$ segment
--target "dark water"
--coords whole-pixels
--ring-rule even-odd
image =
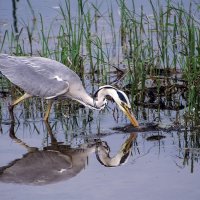
[[[63,110],[58,117],[55,106],[52,110],[50,118],[50,131],[42,119],[42,114],[34,104],[26,109],[27,105],[21,104],[16,107],[15,112],[16,124],[11,130],[10,118],[8,112],[7,107],[11,100],[9,96],[0,98],[1,105],[0,138],[0,192],[2,200],[22,199],[57,199],[61,200],[68,199],[119,199],[156,200],[165,199],[175,200],[179,199],[184,200],[198,200],[200,195],[199,187],[200,173],[199,159],[200,155],[198,136],[199,130],[190,131],[180,127],[176,130],[174,129],[170,131],[169,127],[175,126],[174,121],[179,118],[182,122],[184,111],[162,111],[143,109],[139,110],[137,117],[140,123],[144,125],[148,122],[156,121],[162,129],[158,130],[154,129],[144,132],[139,131],[130,133],[111,129],[114,127],[127,125],[129,122],[121,112],[111,103],[108,104],[108,108],[104,111],[90,113],[88,109],[80,108],[71,114],[67,106],[63,106]],[[32,5],[36,13],[42,13],[46,24],[50,23],[53,18],[57,16],[57,8],[60,1],[31,1]],[[13,25],[12,1],[6,1],[0,0],[0,35],[3,36],[3,31]],[[26,1],[19,1],[17,10],[18,24],[31,20],[32,16]],[[108,150],[108,145],[110,149],[109,157],[115,157],[118,162],[112,162],[113,167],[107,167],[97,155],[97,149],[101,147],[105,150]],[[86,80],[86,88],[91,93],[90,82]],[[49,172],[54,173],[54,177],[48,182]],[[116,8],[116,17],[119,17],[117,6],[113,4]],[[65,163],[58,167],[57,163]],[[58,179],[55,174],[60,174]],[[144,115],[148,117],[144,120]],[[159,122],[155,120],[159,117]],[[107,149],[103,146],[107,144]]]

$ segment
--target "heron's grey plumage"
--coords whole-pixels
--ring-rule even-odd
[[[71,90],[76,89],[82,89],[82,84],[80,79],[77,74],[68,68],[64,65],[56,61],[41,57],[19,57],[11,56],[4,54],[0,54],[0,71],[13,83],[21,88],[29,94],[35,96],[39,96],[45,98],[52,98],[61,95],[65,93],[69,90],[69,82],[76,82],[76,85],[80,88],[71,88]]]

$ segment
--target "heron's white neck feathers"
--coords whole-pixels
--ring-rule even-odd
[[[94,109],[99,110],[103,109],[107,103],[106,96],[108,96],[112,97],[115,102],[120,106],[121,101],[120,101],[119,97],[120,93],[119,95],[120,92],[122,97],[123,95],[125,99],[126,97],[126,96],[122,91],[118,90],[112,86],[108,85],[106,85],[99,88],[99,89],[94,96],[94,99],[85,92],[85,93],[80,94],[80,96],[78,96],[74,97],[74,95],[70,97],[73,99],[79,102],[85,106],[91,108],[89,109]],[[127,100],[126,98],[125,101],[129,102],[128,98]]]
[[[117,95],[117,93],[115,89],[111,88],[102,88],[102,89],[100,88],[97,94],[96,101],[96,103],[97,107],[101,107],[102,105],[106,103],[106,96],[111,96],[116,103],[118,103],[117,100],[118,100]]]
[[[126,163],[130,154],[130,151],[129,151],[125,153],[121,150],[114,156],[112,157],[110,157],[109,152],[107,152],[104,148],[100,147],[98,147],[98,149],[96,151],[96,156],[99,162],[103,165],[107,167],[114,167],[122,165]]]
[[[104,85],[106,86],[101,86],[98,91],[97,90],[95,97],[96,95],[96,99],[95,104],[96,102],[96,107],[100,108],[105,106],[107,102],[106,97],[107,96],[113,97],[112,98],[120,107],[121,101],[119,98],[120,93],[126,98],[126,95],[121,91],[112,86],[108,85]],[[124,100],[128,102],[130,101],[127,99]]]

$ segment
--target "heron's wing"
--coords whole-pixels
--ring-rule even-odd
[[[54,60],[49,59],[40,57],[19,57],[11,56],[4,54],[0,54],[0,71],[13,83],[21,88],[29,94],[46,98],[52,98],[63,94],[67,92],[69,88],[69,82],[80,82],[80,79],[77,74],[62,64]]]

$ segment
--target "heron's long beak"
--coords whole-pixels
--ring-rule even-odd
[[[124,113],[125,113],[131,122],[134,127],[139,127],[139,123],[138,122],[132,113],[131,109],[129,108],[125,105],[121,105],[123,108]]]

